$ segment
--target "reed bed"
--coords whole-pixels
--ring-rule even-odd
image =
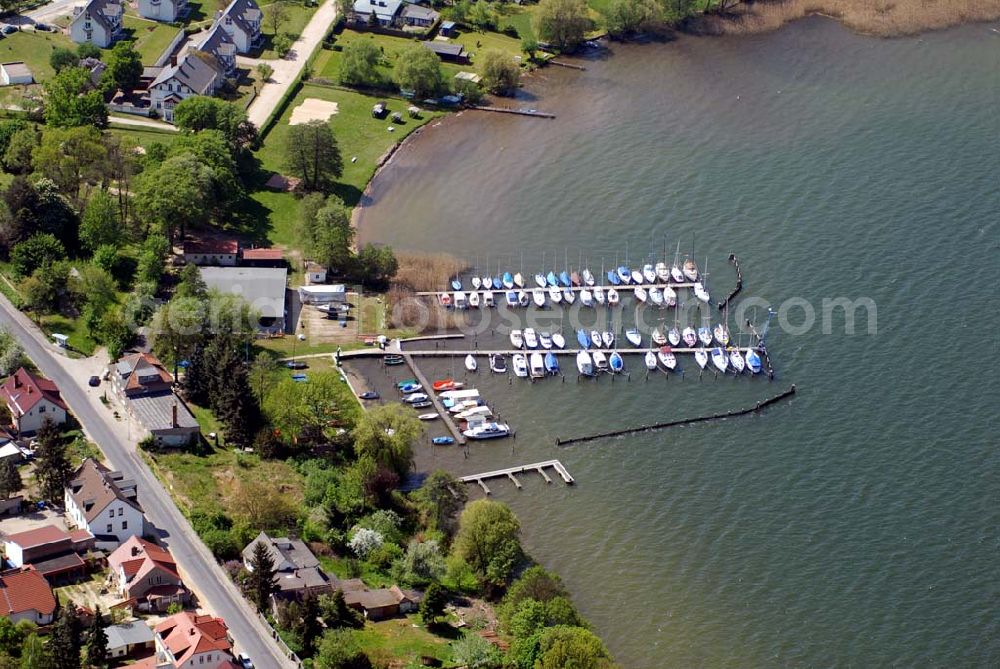
[[[839,20],[851,29],[861,33],[882,37],[904,36],[970,22],[990,21],[1000,19],[1000,0],[759,0],[751,4],[741,4],[734,7],[731,13],[724,16],[707,15],[698,19],[691,27],[696,32],[711,34],[750,34],[774,30],[791,21],[815,14],[825,15]]]
[[[400,251],[396,253],[399,265],[398,270],[394,278],[394,283],[402,287],[415,291],[428,291],[447,290],[451,278],[460,273],[470,268],[469,263],[457,257],[444,253],[430,254],[406,251]]]
[[[397,253],[399,267],[387,297],[390,310],[390,318],[393,328],[413,329],[422,334],[455,330],[460,325],[452,311],[443,308],[436,300],[417,297],[414,293],[418,291],[430,291],[447,290],[449,282],[456,275],[469,269],[469,264],[460,258],[444,253],[431,254],[402,251]]]

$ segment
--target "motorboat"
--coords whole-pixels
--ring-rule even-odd
[[[667,333],[667,338],[671,346],[679,346],[681,339],[681,333],[676,327],[672,327]]]
[[[631,279],[633,284],[640,285],[644,282],[644,278],[643,273],[639,270],[631,270]]]
[[[589,289],[585,288],[580,291],[580,299],[583,306],[590,307],[593,305],[593,293]]]
[[[545,306],[545,293],[543,289],[539,288],[532,289],[532,299],[535,305],[540,308]]]
[[[578,352],[576,359],[576,363],[578,371],[581,375],[590,376],[594,376],[594,369],[592,359],[589,353],[585,349]]]
[[[658,327],[652,331],[651,338],[653,343],[659,346],[666,344],[667,340],[666,336],[661,329]]]
[[[634,289],[634,294],[638,302],[645,303],[647,299],[648,295],[647,291],[641,286],[636,286]]]
[[[482,301],[484,308],[492,308],[495,306],[494,295],[491,291],[486,291],[482,293]]]
[[[489,290],[493,289],[493,279],[489,276],[484,276],[481,280],[481,284],[484,289]]]
[[[410,405],[412,408],[417,409],[427,408],[432,406],[432,402],[428,400],[417,402]]]
[[[645,264],[642,269],[642,274],[643,278],[647,284],[655,283],[657,278],[653,265],[649,264]]]
[[[607,277],[609,284],[616,286],[622,283],[621,279],[615,270],[607,270]]]
[[[491,421],[490,423],[485,423],[463,431],[463,435],[467,438],[473,440],[482,440],[506,437],[510,435],[511,431],[508,425]]]
[[[450,390],[460,389],[465,386],[461,382],[457,382],[449,378],[450,379],[437,380],[432,383],[432,389],[438,393]]]
[[[648,295],[650,300],[654,305],[659,306],[663,306],[663,292],[659,288],[655,287],[651,287],[648,291]]]
[[[429,421],[439,419],[440,415],[437,413],[425,413],[417,416],[418,419],[422,421]]]
[[[521,349],[524,344],[524,340],[522,331],[518,329],[512,329],[509,334],[509,338],[512,345],[516,349]]]
[[[651,371],[656,369],[657,365],[657,357],[655,353],[651,350],[646,352],[644,359],[646,368]]]
[[[700,368],[703,369],[705,368],[708,362],[709,358],[707,351],[703,348],[697,348],[694,353],[696,361]]]
[[[713,363],[718,370],[724,373],[727,369],[728,365],[728,358],[722,348],[717,347],[712,350],[711,357]]]
[[[458,291],[462,289],[462,284],[460,280],[456,278],[451,281],[451,286],[453,290]]]
[[[549,271],[546,276],[546,282],[549,287],[555,287],[559,285],[558,278],[553,271]]]
[[[470,372],[477,372],[478,364],[474,355],[469,353],[465,358],[464,362],[466,370]]]
[[[683,262],[682,271],[684,275],[689,281],[694,282],[698,281],[699,275],[696,263],[692,259],[688,258]]]
[[[552,336],[552,343],[554,347],[560,349],[564,349],[566,344],[565,338],[562,334],[558,333],[554,333]]]
[[[570,279],[572,286],[578,287],[582,285],[582,280],[580,275],[577,271],[573,271],[570,275]]]
[[[399,391],[404,394],[410,394],[421,391],[423,389],[421,384],[414,382],[412,383],[408,383],[398,387]]]
[[[684,328],[681,335],[683,340],[685,344],[688,348],[692,348],[696,346],[697,342],[697,335],[695,329],[689,326]]]
[[[542,378],[545,374],[544,358],[542,354],[538,352],[530,354],[529,365],[530,376],[533,378]]]
[[[588,286],[593,286],[595,283],[595,278],[589,269],[583,269],[582,275],[583,283]]]
[[[669,346],[665,346],[660,348],[657,355],[660,363],[668,370],[674,370],[677,364],[676,357]]]
[[[723,346],[728,345],[730,338],[728,330],[722,323],[716,325],[713,331],[713,334],[717,342]]]
[[[593,291],[594,298],[597,304],[603,305],[605,302],[605,292],[602,286],[596,286]]]
[[[535,282],[538,287],[543,288],[546,286],[545,276],[540,273],[535,273],[534,278]]]
[[[748,348],[745,354],[745,362],[748,369],[750,370],[751,374],[756,374],[760,372],[762,368],[762,362],[758,353],[753,348]]]
[[[737,374],[742,373],[744,370],[746,365],[743,357],[738,349],[734,349],[729,352],[730,363]]]
[[[514,274],[513,279],[514,285],[520,288],[524,288],[525,284],[523,276],[520,272]]]
[[[604,348],[610,349],[613,348],[615,341],[615,337],[613,333],[614,332],[606,331],[602,333],[601,338]]]
[[[591,341],[594,348],[599,348],[603,345],[601,333],[595,330],[591,330],[590,335]]]
[[[501,374],[505,374],[507,370],[506,362],[504,356],[500,354],[490,354],[490,368],[493,373]]]
[[[402,402],[410,404],[414,404],[426,401],[430,400],[429,399],[428,395],[419,392],[410,394],[402,398]]]
[[[530,304],[530,299],[528,295],[525,291],[521,290],[517,292],[518,298],[518,302],[521,307],[526,307]]]
[[[468,305],[467,300],[465,293],[457,290],[454,294],[453,299],[454,307],[457,309],[466,309]]]
[[[612,373],[619,373],[623,371],[624,367],[624,363],[621,354],[616,351],[613,351],[609,358],[609,363],[610,369]]]
[[[452,414],[459,414],[480,406],[483,403],[478,399],[468,399],[470,400],[457,401],[452,403],[448,410]]]
[[[607,295],[607,301],[609,305],[617,305],[619,302],[619,295],[618,291],[614,288],[609,288]]]
[[[445,406],[451,406],[449,402],[453,403],[459,401],[473,399],[477,399],[480,397],[480,393],[477,389],[471,388],[473,389],[459,389],[447,391],[440,393],[439,396],[444,402]]]
[[[628,268],[624,266],[617,267],[616,273],[622,284],[627,284],[631,283],[632,279],[632,273]]]
[[[671,278],[677,283],[684,283],[685,279],[683,272],[675,265],[670,268]]]
[[[509,272],[505,272],[502,276],[502,284],[505,288],[510,289],[514,287],[514,282],[512,274]]]
[[[567,304],[573,304],[575,300],[575,292],[567,287],[562,290],[562,295],[563,301]]]
[[[592,353],[592,357],[595,369],[599,372],[608,370],[608,361],[606,355],[601,351],[597,350]]]
[[[439,301],[442,306],[446,308],[452,306],[452,296],[447,293],[441,293],[439,296]]]
[[[667,307],[675,307],[677,304],[677,295],[674,289],[668,286],[665,286],[663,292],[664,298],[664,302]]]
[[[401,389],[406,386],[415,384],[419,383],[417,379],[406,379],[408,380],[403,380],[397,383],[396,384],[396,388]]]
[[[552,338],[550,333],[546,331],[538,333],[538,337],[539,345],[544,349],[552,349]]]
[[[703,346],[710,346],[712,342],[712,334],[710,328],[706,327],[698,327],[698,338]]]
[[[533,328],[526,328],[523,332],[523,340],[526,348],[530,349],[534,349],[538,347],[538,340],[536,332]]]
[[[376,400],[380,398],[379,392],[371,391],[365,391],[358,395],[359,399],[366,400]]]
[[[471,280],[471,285],[472,283],[473,288],[478,290],[481,287],[482,283],[481,278],[477,276],[473,276]]]
[[[562,294],[561,290],[557,287],[550,287],[548,290],[548,296],[551,301],[555,304],[559,304],[562,300]]]
[[[513,308],[518,306],[518,294],[514,291],[507,291],[505,294],[506,303],[508,307]]]
[[[694,293],[697,299],[707,304],[710,300],[710,295],[704,287],[700,282],[696,282],[693,287]]]
[[[557,375],[560,370],[557,356],[551,352],[547,352],[544,357],[544,364],[546,372],[551,375]]]
[[[450,436],[438,436],[431,439],[432,444],[437,445],[450,445],[455,443],[455,439]]]
[[[568,272],[564,270],[560,273],[558,278],[560,283],[563,287],[570,287],[572,284],[570,276]]]
[[[492,411],[488,406],[480,405],[465,410],[455,415],[455,418],[459,420],[469,421],[470,419],[483,418],[487,418],[492,416]]]
[[[468,296],[468,303],[470,308],[480,308],[480,296],[478,292],[470,292]]]
[[[633,328],[626,331],[625,334],[626,339],[635,347],[640,347],[641,345],[642,337],[640,332],[637,328]]]
[[[589,349],[592,343],[592,342],[588,334],[585,330],[582,329],[577,331],[577,339],[579,344],[582,349]]]
[[[528,370],[527,359],[525,355],[520,353],[518,353],[513,356],[513,365],[515,376],[522,378],[528,378]]]
[[[669,270],[665,262],[660,261],[655,266],[655,271],[657,279],[665,284],[670,279],[670,275]]]

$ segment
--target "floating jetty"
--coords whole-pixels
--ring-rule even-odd
[[[457,444],[462,445],[466,444],[466,438],[458,428],[447,409],[443,406],[437,394],[431,392],[427,394],[434,407],[435,411],[439,414],[455,439]],[[414,376],[424,388],[430,389],[432,386],[420,369],[413,361],[410,353],[402,353],[403,359],[410,368]],[[371,353],[381,354],[380,350]]]
[[[567,485],[573,485],[575,481],[566,468],[559,460],[549,460],[547,461],[491,471],[467,476],[459,477],[462,482],[479,484],[487,495],[492,494],[485,482],[486,479],[506,477],[510,479],[519,490],[523,487],[515,475],[536,471],[545,479],[546,483],[552,483],[551,478],[546,474],[545,469],[551,466]]]

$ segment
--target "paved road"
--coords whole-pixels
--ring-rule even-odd
[[[21,23],[26,23],[22,17],[30,18],[32,23],[38,22],[49,23],[58,17],[72,14],[75,6],[84,4],[83,0],[56,0],[37,8],[24,13],[21,17]],[[11,20],[11,23],[19,23],[15,20]]]
[[[63,397],[91,439],[100,446],[112,466],[137,482],[139,498],[148,519],[156,526],[180,567],[187,585],[198,594],[201,605],[226,621],[239,651],[249,654],[258,668],[267,669],[297,666],[282,655],[277,645],[269,639],[269,633],[197,536],[162,486],[136,452],[134,443],[122,434],[123,427],[99,401],[100,393],[88,388],[87,377],[80,372],[81,366],[94,363],[69,359],[60,353],[28,319],[14,308],[4,295],[0,295],[0,323],[20,341],[25,351],[45,376],[54,381],[60,389]]]
[[[293,44],[289,55],[282,59],[265,61],[271,65],[274,71],[270,79],[262,88],[248,109],[248,117],[259,129],[263,126],[271,112],[279,103],[286,92],[299,75],[309,57],[322,40],[337,16],[333,0],[326,0],[317,10],[297,40]]]

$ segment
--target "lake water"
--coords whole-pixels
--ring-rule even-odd
[[[549,67],[534,78],[521,104],[558,114],[557,121],[468,113],[429,129],[400,152],[375,183],[360,222],[361,238],[405,248],[451,251],[481,265],[534,271],[584,263],[596,268],[628,259],[633,266],[657,255],[694,252],[717,299],[736,281],[728,253],[739,255],[747,284],[740,299],[761,298],[787,317],[773,320],[767,342],[778,372],[775,379],[699,376],[693,360],[682,360],[685,377],[645,376],[640,360],[629,360],[630,380],[518,382],[480,372],[475,384],[518,432],[516,440],[473,445],[469,452],[421,445],[417,464],[467,473],[558,457],[578,481],[574,488],[525,474],[523,491],[500,479],[490,487],[523,520],[525,544],[535,559],[563,575],[580,607],[624,667],[875,666],[1000,666],[1000,458],[998,454],[1000,206],[1000,35],[984,24],[888,42],[854,35],[828,20],[803,21],[770,35],[614,47],[608,58],[587,60],[585,73]],[[761,415],[567,447],[555,446],[555,438],[737,408],[778,393],[793,382],[799,393]],[[872,300],[877,308],[877,332],[869,333],[863,309],[849,336],[841,312],[822,328],[822,299]],[[428,364],[427,376],[464,375],[460,361]],[[803,329],[804,302],[816,311],[816,325]],[[617,318],[629,325],[635,311],[626,307]],[[483,332],[481,347],[502,334]]]

